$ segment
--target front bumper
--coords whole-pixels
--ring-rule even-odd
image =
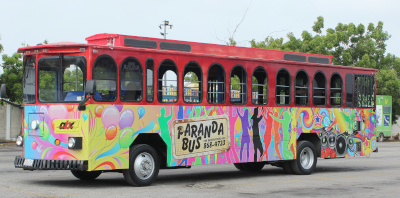
[[[84,171],[88,169],[88,161],[84,160],[51,160],[33,159],[33,161],[32,165],[24,165],[25,159],[17,155],[14,162],[15,168],[22,168],[26,170],[75,170]]]

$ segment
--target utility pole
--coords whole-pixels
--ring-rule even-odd
[[[173,25],[169,25],[169,21],[164,20],[163,22],[165,23],[159,25],[159,28],[162,29],[161,25],[162,26],[164,26],[164,32],[160,32],[161,35],[165,37],[163,38],[166,39],[167,32],[166,31],[167,28],[165,27],[169,26],[171,30]]]

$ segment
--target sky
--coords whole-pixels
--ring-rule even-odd
[[[400,27],[398,23],[399,15],[400,1],[396,0],[277,0],[154,0],[115,0],[111,1],[97,0],[70,0],[66,1],[46,0],[20,0],[16,1],[8,0],[0,0],[0,42],[5,49],[0,55],[6,54],[10,56],[24,43],[30,45],[35,45],[48,39],[49,43],[64,41],[86,43],[85,38],[98,33],[112,33],[150,37],[161,38],[159,26],[166,19],[173,25],[172,29],[167,29],[167,39],[219,44],[224,44],[235,30],[236,26],[240,23],[234,36],[239,46],[250,47],[249,40],[263,41],[268,35],[276,38],[285,37],[289,32],[293,32],[296,37],[301,38],[301,32],[305,30],[312,32],[312,27],[318,16],[324,16],[324,31],[328,28],[334,28],[338,23],[349,24],[347,23],[363,24],[367,27],[372,21],[376,26],[379,20],[384,23],[383,29],[392,36],[387,42],[386,52],[400,56],[400,49],[398,45],[400,41]]]

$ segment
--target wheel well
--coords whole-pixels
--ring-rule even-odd
[[[321,141],[317,134],[315,133],[302,133],[298,139],[297,142],[304,140],[311,142],[315,147],[317,151],[317,157],[321,157]]]
[[[162,139],[158,134],[143,133],[138,135],[132,144],[131,147],[138,144],[146,144],[152,147],[156,150],[158,155],[160,159],[160,168],[165,168],[167,165],[167,147],[165,143]]]

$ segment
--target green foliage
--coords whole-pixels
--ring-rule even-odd
[[[1,43],[0,44],[0,54],[4,49]],[[0,35],[0,39],[1,41],[1,37]]]
[[[300,38],[296,38],[292,32],[287,34],[287,41],[283,43],[283,38],[276,38],[268,37],[263,41],[258,42],[254,40],[250,41],[251,47],[257,48],[283,50],[288,51],[310,53],[332,55],[332,60],[335,65],[343,65],[379,69],[377,76],[377,90],[378,94],[387,95],[392,95],[393,99],[393,115],[397,116],[400,115],[400,108],[395,109],[400,106],[400,97],[398,97],[400,92],[400,81],[397,75],[400,71],[400,59],[394,55],[390,54],[385,55],[386,51],[386,42],[390,37],[389,33],[383,30],[383,22],[379,21],[378,24],[369,23],[367,27],[362,24],[356,25],[352,23],[346,24],[338,23],[335,28],[326,28],[326,34],[323,34],[324,22],[324,18],[320,15],[312,27],[314,34],[307,31],[303,31]]]
[[[22,98],[23,94],[22,89],[22,79],[23,73],[22,64],[23,64],[21,59],[22,55],[18,53],[14,53],[10,58],[7,54],[2,56],[3,62],[2,67],[3,65],[3,73],[0,77],[0,84],[6,84],[7,86],[7,90],[6,94],[11,101],[20,104],[22,103]]]

